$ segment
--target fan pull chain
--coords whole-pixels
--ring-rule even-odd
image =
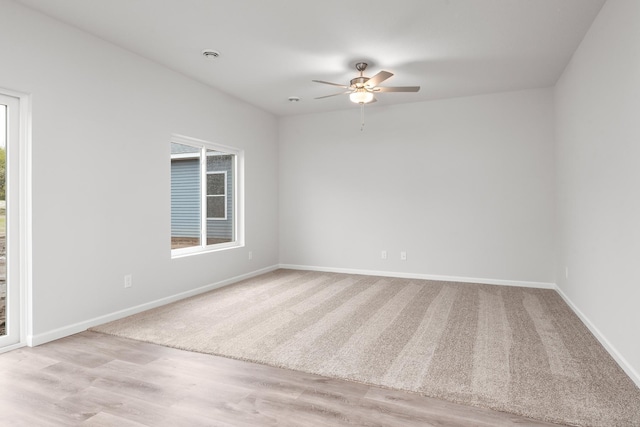
[[[364,117],[364,103],[360,103],[361,105],[361,129],[359,130],[363,131],[364,129],[365,124]]]

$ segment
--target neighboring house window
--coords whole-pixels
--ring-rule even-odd
[[[242,220],[242,175],[243,151],[234,148],[182,136],[173,136],[171,142],[171,244],[172,256],[179,256],[243,245]]]
[[[207,171],[207,218],[217,220],[227,220],[227,199],[226,188],[227,186],[226,171],[220,172],[211,172]]]

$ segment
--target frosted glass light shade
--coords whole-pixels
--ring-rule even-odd
[[[367,89],[361,88],[363,89],[358,89],[354,92],[350,94],[350,100],[355,103],[368,103],[372,101],[374,97],[373,93],[366,90]]]

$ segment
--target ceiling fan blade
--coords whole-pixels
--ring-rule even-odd
[[[372,87],[376,86],[380,83],[393,76],[393,73],[392,73],[385,71],[381,71],[375,75],[368,80],[365,84],[367,86]]]
[[[404,87],[377,87],[373,90],[376,92],[417,92],[420,90],[420,86],[406,86]]]
[[[347,89],[349,87],[341,84],[339,84],[325,81],[317,80],[312,80],[312,82],[320,83],[325,84],[336,86]]]
[[[313,98],[316,99],[321,99],[336,96],[340,95],[347,94],[351,93],[351,91],[348,91],[344,92],[336,93],[324,96]]]

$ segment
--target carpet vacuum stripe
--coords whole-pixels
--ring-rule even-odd
[[[278,270],[254,278],[100,326],[91,330],[192,351],[218,355],[416,393],[464,404],[488,408],[551,422],[582,426],[640,426],[640,391],[554,290],[353,275],[308,271]]]

